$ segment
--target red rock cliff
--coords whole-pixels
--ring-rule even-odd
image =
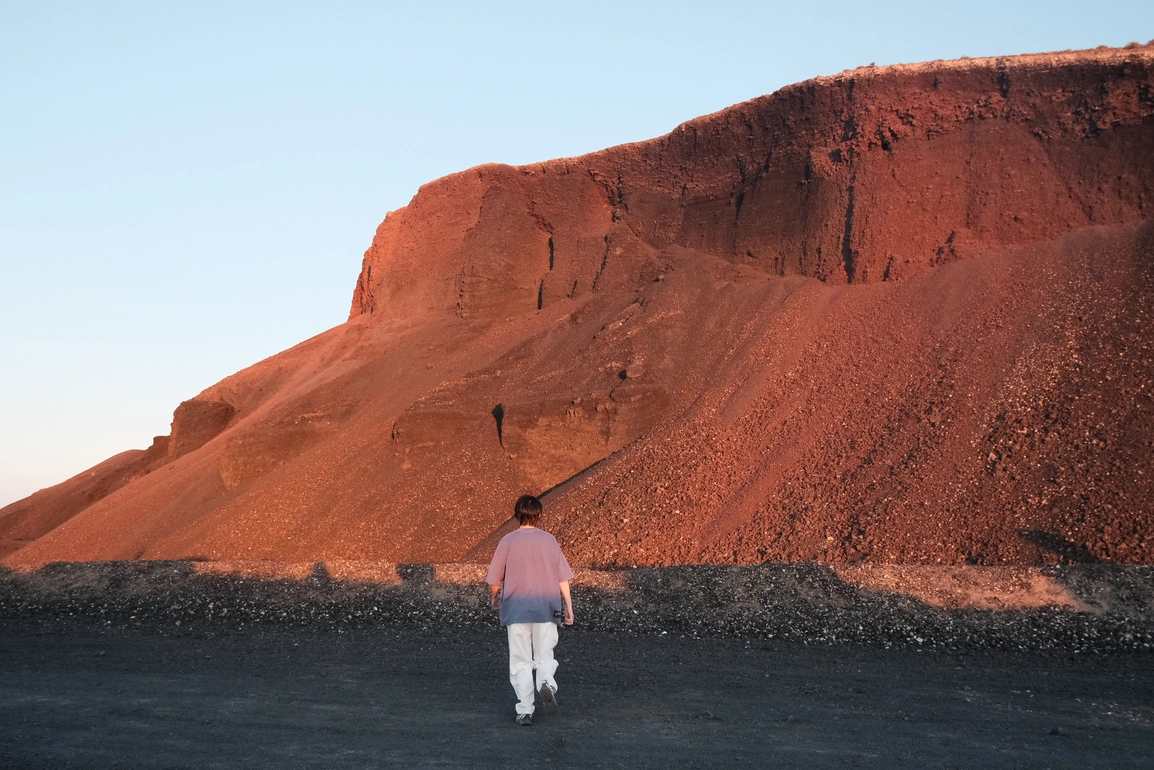
[[[685,124],[663,138],[523,168],[485,166],[431,182],[379,227],[358,280],[349,322],[221,381],[178,410],[172,435],[144,453],[126,454],[0,511],[0,537],[10,565],[62,560],[153,558],[365,559],[407,562],[485,559],[508,521],[512,500],[526,491],[545,493],[548,522],[576,564],[608,565],[791,560],[1004,564],[1088,561],[1154,562],[1154,223],[1154,49],[1140,47],[866,69],[809,81]]]
[[[893,280],[990,249],[1048,239],[1082,227],[1140,221],[1154,213],[1154,95],[1148,47],[862,69],[808,81],[684,124],[665,137],[580,157],[521,167],[485,166],[450,176],[422,187],[409,206],[387,216],[366,255],[350,314],[381,313],[400,318],[427,312],[483,313],[512,305],[527,308],[592,291],[630,289],[654,275],[653,251],[675,245],[776,273],[809,276],[834,284]]]

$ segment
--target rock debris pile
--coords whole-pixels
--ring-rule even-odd
[[[809,564],[750,567],[704,567],[646,568],[610,573],[580,571],[573,591],[580,629],[627,634],[776,639],[791,643],[956,650],[969,649],[1052,650],[1073,653],[1143,652],[1154,649],[1154,568],[1110,566],[1048,568],[1042,572],[1077,600],[1078,608],[1049,606],[1003,610],[937,607],[903,593],[863,588],[842,580],[827,566]],[[366,627],[423,629],[498,628],[480,566],[464,580],[442,581],[432,565],[398,565],[399,580],[388,584],[333,580],[321,563],[305,579],[199,574],[189,562],[123,562],[119,563],[57,563],[27,575],[10,572],[0,575],[0,617],[74,621],[181,634],[293,627],[335,632]]]
[[[432,181],[381,223],[366,253],[347,322],[219,382],[175,409],[172,434],[0,510],[0,559],[20,569],[60,561],[156,559],[436,563],[486,561],[521,493],[544,494],[548,522],[575,565],[604,568],[815,562],[831,565],[1022,566],[1154,563],[1154,47],[1137,44],[1121,48],[865,68],[814,79],[683,124],[664,137],[524,167],[486,165]]]

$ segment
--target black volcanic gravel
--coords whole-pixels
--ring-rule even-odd
[[[1094,598],[1109,594],[1108,609],[1088,613],[1055,608],[1008,610],[940,609],[903,594],[859,588],[841,581],[830,569],[814,563],[747,567],[694,566],[627,570],[621,574],[624,589],[592,588],[576,583],[573,590],[579,630],[699,638],[774,639],[810,645],[853,644],[879,648],[1049,650],[1077,653],[1140,652],[1154,650],[1154,615],[1149,611],[1154,591],[1154,568],[1106,565],[1054,568],[1050,575],[1094,606]],[[54,563],[30,574],[0,573],[0,619],[67,620],[175,633],[277,626],[339,631],[352,628],[443,629],[492,629],[498,627],[484,584],[434,581],[431,565],[399,565],[400,584],[353,583],[330,579],[321,564],[305,581],[197,574],[189,562]]]
[[[541,717],[527,730],[514,724],[505,641],[481,584],[436,582],[430,565],[402,565],[399,584],[379,585],[333,581],[320,566],[308,580],[275,580],[199,575],[188,562],[53,564],[31,575],[0,574],[0,768],[324,768],[549,766],[578,768],[765,767],[959,768],[1147,768],[1154,732],[1154,679],[1151,673],[1150,568],[1068,568],[1050,573],[1095,611],[944,611],[903,595],[855,588],[817,564],[630,570],[600,582],[625,584],[617,591],[576,585],[577,626],[563,630],[558,648],[561,714]]]

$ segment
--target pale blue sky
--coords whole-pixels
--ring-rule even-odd
[[[344,321],[363,252],[386,211],[403,206],[424,181],[485,162],[527,163],[665,134],[680,122],[804,79],[862,65],[1118,45],[1154,38],[1154,2],[787,3],[713,2],[472,3],[0,2],[0,506],[66,478],[123,449],[146,447],[154,435],[167,433],[173,407],[224,376]]]

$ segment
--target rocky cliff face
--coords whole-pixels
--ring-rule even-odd
[[[1154,144],[1151,140],[1152,76],[1148,48],[1120,52],[1072,53],[863,69],[805,82],[684,124],[665,137],[586,156],[517,168],[486,165],[425,185],[407,208],[391,213],[378,230],[358,281],[351,314],[382,313],[396,318],[431,312],[484,315],[578,298],[589,292],[633,290],[662,271],[657,252],[675,245],[775,274],[811,276],[830,284],[886,282],[999,247],[1050,239],[1082,227],[1139,221],[1154,214]]]
[[[1154,241],[1154,49],[1142,47],[864,69],[810,81],[684,124],[660,139],[527,167],[485,166],[432,182],[382,223],[365,258],[347,323],[228,378],[179,408],[172,435],[144,453],[122,456],[0,512],[9,564],[120,558],[376,559],[397,562],[487,559],[519,493],[545,493],[549,523],[576,563],[596,566],[785,560],[1003,564],[1154,560],[1154,451],[1152,277]]]

